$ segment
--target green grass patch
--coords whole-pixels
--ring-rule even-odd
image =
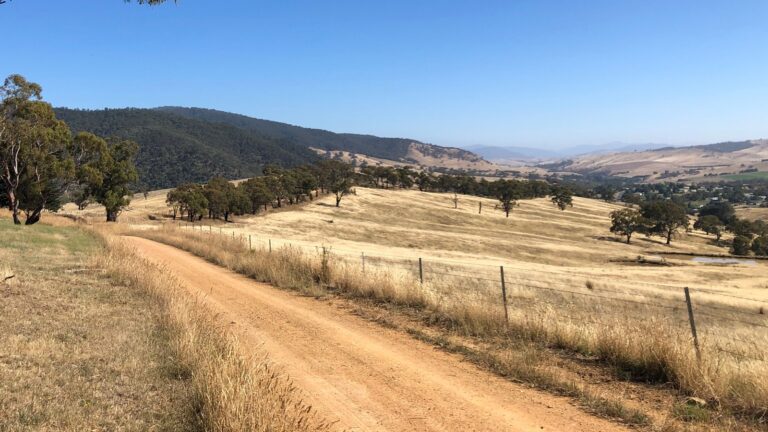
[[[768,172],[747,172],[749,173],[744,173],[725,175],[720,177],[730,180],[740,181],[743,180],[761,180],[768,179]]]
[[[0,236],[3,240],[2,248],[19,251],[33,249],[45,254],[60,251],[75,255],[87,255],[93,252],[98,245],[97,240],[90,234],[82,230],[71,227],[51,226],[38,223],[34,225],[16,225],[8,218],[0,218]]]

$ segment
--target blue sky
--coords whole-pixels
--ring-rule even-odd
[[[341,131],[408,137],[444,145],[514,145],[553,148],[610,142],[688,144],[768,137],[768,2],[762,1],[487,1],[239,0],[185,0],[156,7],[127,4],[119,0],[13,0],[0,6],[0,20],[5,36],[0,74],[20,73],[44,86],[44,97],[56,106],[87,108],[175,105],[208,107],[305,126]]]

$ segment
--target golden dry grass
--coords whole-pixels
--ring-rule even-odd
[[[743,218],[749,220],[759,220],[768,221],[768,207],[736,207],[736,214],[739,218]]]
[[[7,217],[0,218],[0,281],[11,275],[16,277],[0,283],[0,431],[62,431],[107,430],[143,431],[160,430],[198,430],[198,422],[194,413],[195,399],[188,382],[180,371],[169,344],[170,335],[161,324],[162,308],[143,292],[120,284],[114,284],[99,275],[90,260],[91,254],[100,248],[95,238],[75,228],[39,225],[30,227],[14,226]]]
[[[107,229],[87,230],[64,218],[46,217],[46,225],[14,226],[7,217],[0,219],[0,235],[4,240],[0,250],[0,392],[0,431],[42,430],[59,431],[101,430],[322,431],[330,427],[303,403],[293,384],[270,364],[264,354],[249,357],[241,355],[236,340],[203,304],[194,299],[162,269],[141,259]]]
[[[661,261],[662,253],[725,254],[728,248],[715,245],[712,238],[698,232],[678,235],[670,248],[659,238],[636,237],[628,246],[608,233],[609,213],[620,206],[576,197],[573,208],[561,213],[546,199],[522,201],[507,220],[491,200],[459,195],[459,209],[453,209],[452,196],[444,194],[357,188],[357,193],[344,198],[341,208],[333,207],[330,196],[284,211],[237,219],[235,223],[179,224],[187,233],[218,232],[230,239],[221,257],[219,244],[192,241],[174,240],[195,253],[256,278],[283,286],[313,288],[318,281],[330,281],[333,286],[358,295],[427,307],[432,317],[470,335],[512,335],[599,357],[639,379],[670,380],[684,393],[698,395],[714,406],[764,420],[768,398],[761,378],[766,372],[768,276],[767,263],[720,265],[693,262],[686,256],[665,256],[665,265],[646,264]],[[148,214],[167,214],[162,193],[133,203],[128,224],[138,229],[157,228],[170,222],[149,221]],[[703,362],[699,365],[692,347],[683,293],[686,286],[691,288],[703,353]],[[254,249],[267,250],[270,240],[274,251],[289,248],[284,260],[261,255],[257,264],[241,251],[249,242]],[[499,265],[505,266],[511,328],[504,327],[499,282]],[[319,275],[323,247],[330,251],[331,270]],[[424,258],[424,285],[418,283],[418,257]],[[478,215],[478,203],[483,205],[483,213]]]

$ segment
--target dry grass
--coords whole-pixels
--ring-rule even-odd
[[[331,426],[318,417],[311,408],[303,403],[290,381],[267,364],[266,357],[246,357],[241,354],[234,336],[226,331],[202,303],[189,297],[188,293],[162,269],[138,257],[134,251],[113,238],[105,238],[107,252],[99,256],[98,263],[116,282],[146,290],[165,307],[164,323],[171,331],[174,352],[189,375],[198,400],[199,419],[207,431],[321,431]]]
[[[143,260],[106,230],[87,231],[68,219],[47,217],[45,225],[13,226],[7,218],[0,219],[0,334],[0,431],[163,430],[254,431],[324,431],[331,427],[306,406],[289,380],[277,372],[264,355],[250,358],[240,355],[234,338],[201,303],[193,298],[163,270]]]
[[[213,233],[221,229],[225,236],[251,238],[255,249],[264,250],[270,238],[274,250],[291,250],[283,261],[257,253],[258,260],[240,252],[246,248],[236,241],[226,245],[201,244],[194,253],[263,281],[320,294],[317,282],[327,280],[334,288],[356,295],[420,306],[431,320],[467,335],[522,338],[598,357],[634,379],[672,382],[685,394],[695,394],[707,400],[710,405],[765,422],[767,388],[760,376],[766,375],[767,327],[751,326],[743,322],[768,325],[765,312],[768,302],[768,262],[759,261],[754,265],[718,265],[692,262],[687,256],[667,256],[665,265],[651,265],[660,251],[708,254],[728,253],[725,247],[715,245],[711,238],[697,232],[677,236],[670,248],[657,238],[637,237],[630,246],[615,240],[608,232],[609,214],[617,205],[577,197],[574,208],[558,212],[547,199],[523,201],[508,220],[494,208],[494,200],[459,195],[459,210],[453,209],[452,196],[444,194],[358,188],[357,194],[345,197],[341,208],[335,208],[325,197],[287,211],[237,219],[236,223],[213,222]],[[168,223],[149,222],[147,216],[167,213],[161,195],[134,201],[129,220],[136,229],[157,228]],[[683,287],[691,287],[704,360],[698,365],[692,346],[683,293]],[[499,265],[505,266],[511,323],[504,327],[499,284]],[[321,271],[321,244],[331,250],[329,270]],[[417,284],[419,256],[424,258],[424,285]],[[205,228],[200,223],[182,228],[199,233]],[[221,247],[236,253],[232,256],[212,251]],[[366,257],[365,274],[360,266],[362,251]],[[478,203],[483,202],[483,214],[477,214]],[[294,270],[289,262],[304,262]]]
[[[509,324],[505,323],[499,295],[490,290],[479,280],[472,285],[465,279],[435,279],[422,285],[409,274],[366,267],[365,273],[360,265],[351,263],[326,252],[306,253],[292,247],[249,250],[247,244],[232,237],[192,232],[166,227],[159,230],[142,230],[139,235],[184,249],[218,264],[262,281],[314,295],[322,295],[323,288],[337,290],[344,294],[421,308],[425,318],[463,334],[488,338],[507,338],[530,341],[599,358],[633,379],[655,382],[672,382],[684,394],[706,399],[712,408],[759,423],[765,420],[768,403],[768,383],[763,379],[768,372],[765,362],[735,361],[730,355],[722,353],[717,345],[703,344],[703,360],[698,364],[687,328],[651,307],[618,301],[608,302],[551,291],[534,291],[512,286],[509,296],[512,304]],[[762,355],[757,346],[757,353],[742,346],[750,355]],[[584,289],[595,290],[601,287],[593,284]],[[681,304],[679,317],[685,317]]]
[[[161,324],[162,308],[142,291],[115,284],[100,276],[90,261],[91,254],[100,248],[95,238],[62,222],[56,226],[37,225],[32,227],[14,226],[4,214],[0,222],[0,303],[0,431],[62,431],[107,430],[143,431],[162,430],[199,430],[199,425],[194,410],[194,396],[170,349],[170,335]],[[6,276],[15,276],[3,282]]]

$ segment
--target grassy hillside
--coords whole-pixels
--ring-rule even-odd
[[[226,124],[258,134],[287,142],[306,148],[310,147],[332,151],[344,151],[388,160],[416,164],[441,165],[439,159],[452,159],[476,164],[483,162],[480,167],[487,169],[488,163],[469,151],[422,143],[412,139],[402,138],[385,138],[369,135],[336,133],[325,130],[306,128],[278,122],[259,119],[237,114],[208,109],[176,107],[162,107],[157,110],[193,119]],[[425,156],[433,160],[422,160]]]
[[[91,111],[56,108],[57,117],[65,121],[73,131],[88,131],[104,136],[117,136],[134,140],[141,146],[137,161],[141,182],[151,188],[172,187],[188,181],[203,182],[216,175],[233,179],[258,175],[265,164],[273,163],[285,166],[295,166],[316,160],[317,156],[308,149],[279,138],[270,138],[228,125],[181,117],[168,112],[145,109],[112,109]]]
[[[719,254],[728,250],[700,232],[682,233],[667,247],[660,238],[635,237],[629,246],[609,233],[609,213],[620,206],[580,197],[569,210],[559,211],[547,199],[523,200],[507,220],[490,199],[459,195],[458,209],[454,208],[451,194],[357,188],[356,194],[345,197],[339,209],[328,196],[306,204],[253,217],[240,217],[233,224],[207,220],[194,224],[166,224],[162,229],[143,229],[139,234],[175,245],[257,279],[316,294],[318,279],[350,295],[422,309],[421,320],[449,328],[450,337],[481,336],[484,343],[499,343],[497,358],[486,352],[482,364],[526,382],[548,382],[544,388],[594,389],[599,394],[643,394],[628,398],[660,416],[702,423],[702,427],[681,430],[753,430],[723,427],[733,417],[756,423],[764,417],[768,389],[763,382],[766,371],[765,343],[766,261],[749,260],[731,264],[693,260],[685,255],[662,256],[666,252]],[[509,343],[533,342],[541,357],[535,364],[559,363],[533,372],[505,363],[511,354]],[[145,228],[159,228],[160,224],[140,215],[165,213],[161,193],[135,202],[130,214]],[[696,362],[682,288],[690,287],[702,351],[701,363]],[[580,363],[569,366],[570,356],[560,357],[562,350],[610,366],[608,371]],[[510,324],[506,323],[500,290],[500,265],[503,265]],[[706,410],[688,405],[685,398],[691,394],[713,404]],[[605,382],[579,378],[593,374],[607,376]],[[444,348],[451,345],[439,337],[434,342]],[[636,383],[664,383],[664,389]],[[457,345],[456,352],[468,353],[466,346]],[[380,309],[370,315],[380,318]]]
[[[582,173],[604,173],[626,177],[644,177],[650,181],[674,181],[678,180],[693,181],[746,180],[765,178],[765,174],[768,170],[768,140],[754,140],[752,141],[731,142],[685,147],[667,147],[658,149],[643,151],[585,155],[571,159],[557,168],[561,170]]]

